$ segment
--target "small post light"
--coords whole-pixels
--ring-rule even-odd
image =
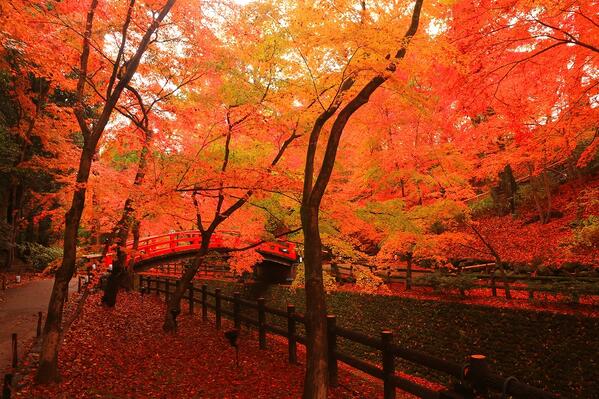
[[[177,331],[177,318],[180,313],[181,313],[180,309],[176,308],[178,309],[171,309],[170,313],[171,313],[174,323],[174,330]]]
[[[228,340],[230,345],[235,348],[236,352],[236,364],[238,368],[239,366],[239,348],[237,340],[238,340],[239,334],[239,330],[237,329],[230,329],[232,330],[225,331],[224,334],[225,338]]]

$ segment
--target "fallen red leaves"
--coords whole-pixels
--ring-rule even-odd
[[[287,363],[287,350],[282,341],[269,338],[269,350],[259,350],[255,333],[244,328],[240,337],[240,368],[235,366],[235,352],[228,344],[221,331],[216,330],[213,323],[202,323],[198,316],[181,315],[178,334],[170,335],[162,332],[161,326],[164,304],[155,297],[141,297],[138,293],[121,294],[116,309],[102,308],[98,293],[90,296],[83,314],[66,334],[59,361],[63,378],[60,384],[45,386],[26,385],[15,397],[33,398],[201,398],[300,398],[302,393],[304,356],[300,350],[298,366]],[[330,391],[329,398],[371,398],[383,396],[381,383],[364,379],[341,368],[339,377],[341,386]],[[225,330],[229,321],[224,321]]]

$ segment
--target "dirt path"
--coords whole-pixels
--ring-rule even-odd
[[[46,314],[49,299],[51,292],[53,283],[52,279],[32,281],[21,286],[8,289],[0,294],[2,297],[0,301],[0,372],[10,367],[12,354],[11,345],[11,333],[17,333],[18,339],[19,355],[23,355],[24,344],[28,343],[35,335],[39,310]],[[70,282],[70,289],[72,293],[77,287],[75,278]]]

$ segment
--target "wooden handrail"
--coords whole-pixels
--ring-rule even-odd
[[[179,253],[193,252],[201,247],[201,231],[182,231],[147,237],[140,239],[134,255],[134,262],[139,262],[162,256]],[[298,258],[298,254],[294,243],[283,241],[265,242],[257,246],[256,250],[263,253],[275,255],[295,262]],[[208,248],[215,249],[223,249],[228,245],[224,237],[232,232],[220,232],[213,235]],[[103,261],[106,266],[112,263],[115,247],[113,246],[111,252],[107,254]],[[244,244],[237,235],[231,244],[236,248]],[[127,249],[132,249],[133,245],[133,241],[129,241],[125,244]]]

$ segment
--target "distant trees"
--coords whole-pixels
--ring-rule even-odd
[[[0,52],[0,122],[0,208],[1,212],[0,227],[2,238],[0,242],[4,256],[0,264],[0,268],[11,268],[20,244],[27,252],[28,245],[38,243],[48,246],[57,238],[52,230],[52,215],[60,205],[59,191],[62,185],[60,181],[67,173],[71,160],[68,154],[73,150],[74,145],[60,135],[61,130],[68,127],[63,118],[65,112],[62,108],[60,95],[52,90],[50,83],[47,79],[35,75],[28,67],[29,61],[14,47],[14,43],[5,43]]]

